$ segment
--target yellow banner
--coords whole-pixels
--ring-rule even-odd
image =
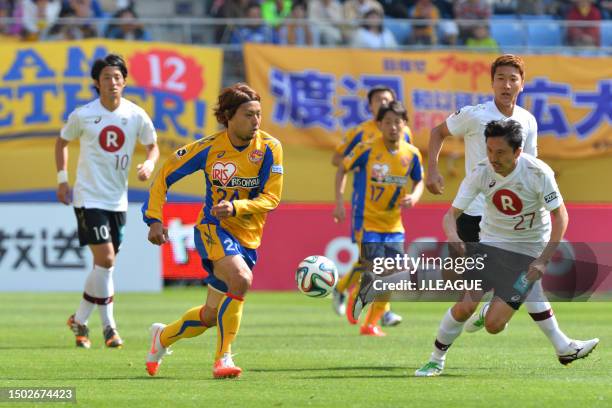
[[[172,44],[100,40],[96,39],[76,42],[5,43],[0,50],[0,142],[12,140],[57,136],[68,115],[76,108],[97,97],[90,75],[91,66],[94,60],[110,53],[115,53],[123,56],[128,66],[128,85],[123,96],[144,108],[151,117],[158,133],[160,146],[172,149],[215,130],[217,125],[210,107],[214,105],[219,92],[222,64],[222,50]]]
[[[379,84],[391,86],[406,104],[410,115],[410,125],[416,136],[416,144],[422,151],[426,151],[430,130],[459,108],[492,99],[490,67],[497,54],[446,52],[405,52],[338,49],[312,49],[250,44],[245,47],[245,64],[249,83],[261,94],[264,106],[263,127],[284,142],[324,147],[334,147],[346,130],[371,117],[367,109],[366,95],[369,88]],[[612,152],[612,57],[585,57],[529,55],[523,57],[526,64],[526,80],[524,89],[519,98],[519,104],[534,114],[539,126],[539,152],[542,157],[557,158],[571,158],[586,157]],[[445,152],[459,154],[463,152],[461,140],[445,144]]]

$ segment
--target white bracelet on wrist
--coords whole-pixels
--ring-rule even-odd
[[[68,174],[66,170],[61,170],[57,172],[57,182],[58,184],[67,183],[68,181]]]
[[[142,167],[152,172],[154,170],[155,164],[153,160],[145,160],[142,165]]]

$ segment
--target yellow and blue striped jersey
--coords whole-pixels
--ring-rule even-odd
[[[357,199],[353,206],[353,214],[354,230],[361,230],[386,233],[404,232],[399,204],[401,198],[411,191],[410,180],[417,182],[423,179],[422,157],[418,149],[401,138],[398,151],[391,152],[387,149],[381,136],[369,144],[359,143],[344,160],[342,165],[346,171],[356,169],[355,184]]]
[[[382,138],[382,133],[378,128],[375,118],[361,123],[348,131],[341,144],[337,145],[336,152],[345,157],[353,150],[358,143],[369,143],[378,138]],[[411,144],[413,143],[413,137],[410,129],[407,125],[404,129],[404,137],[405,141]]]
[[[179,149],[166,161],[153,181],[147,201],[143,204],[143,216],[147,224],[162,220],[163,208],[168,188],[183,177],[200,170],[204,171],[206,188],[203,207],[198,218],[198,224],[212,224],[219,225],[235,237],[243,247],[254,249],[260,245],[266,213],[276,208],[280,201],[283,180],[282,147],[279,141],[268,134],[260,130],[247,147],[239,148],[232,145],[225,129]],[[220,220],[211,214],[211,208],[222,200],[232,201],[235,212],[234,216]]]

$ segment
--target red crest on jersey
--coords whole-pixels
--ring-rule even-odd
[[[507,189],[499,189],[493,196],[492,200],[497,209],[504,214],[513,216],[519,214],[523,208],[523,204],[518,195],[512,191]]]
[[[99,135],[99,143],[102,149],[108,152],[112,153],[117,151],[121,149],[125,142],[125,135],[122,129],[116,126],[111,125],[103,128]]]
[[[215,162],[212,167],[212,180],[218,180],[223,186],[227,186],[229,182],[236,173],[238,167],[234,163],[230,162],[226,163],[219,162]]]

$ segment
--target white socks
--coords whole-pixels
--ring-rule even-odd
[[[442,363],[445,359],[445,357],[448,349],[455,339],[460,335],[464,325],[464,322],[457,321],[452,317],[451,308],[449,308],[441,321],[438,333],[434,345],[433,351],[430,359]]]
[[[548,302],[526,302],[525,305],[527,309],[534,321],[549,340],[558,354],[560,354],[566,351],[571,341],[572,340],[560,330],[558,323]]]
[[[75,315],[75,320],[80,324],[86,324],[96,304],[98,305],[99,312],[103,327],[109,326],[117,327],[113,315],[113,304],[114,286],[112,276],[114,267],[106,268],[96,265],[94,265],[93,269],[86,279],[83,298]]]
[[[552,344],[558,354],[567,351],[568,346],[572,340],[563,333],[560,329],[551,305],[547,300],[544,294],[541,280],[537,280],[534,284],[525,304],[524,304],[531,317]]]

